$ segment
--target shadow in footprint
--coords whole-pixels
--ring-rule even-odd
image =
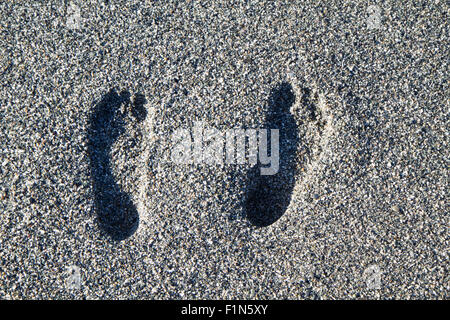
[[[253,226],[262,227],[269,226],[278,220],[285,212],[290,202],[295,180],[296,165],[295,161],[299,137],[298,136],[296,121],[290,112],[290,108],[294,103],[296,98],[291,85],[287,82],[283,82],[274,89],[271,94],[268,102],[267,111],[264,128],[268,130],[268,152],[271,153],[270,133],[270,129],[279,129],[279,169],[277,173],[273,175],[261,175],[260,169],[263,164],[259,163],[250,169],[248,176],[248,184],[245,201],[245,209],[246,217]]]
[[[130,94],[124,91],[119,94],[112,88],[95,106],[90,119],[88,138],[88,152],[90,160],[91,170],[95,200],[95,205],[101,230],[105,231],[113,240],[124,240],[133,234],[137,229],[139,222],[138,212],[129,195],[123,192],[115,180],[111,166],[111,158],[110,153],[114,142],[125,130],[126,107],[130,105]],[[141,95],[137,95],[133,102],[132,115],[139,120],[145,118],[145,98]]]

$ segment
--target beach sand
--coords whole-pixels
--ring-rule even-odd
[[[158,2],[112,1],[73,1],[70,7],[59,1],[31,5],[15,1],[0,2],[0,213],[0,299],[125,299],[355,299],[446,299],[449,295],[448,268],[448,8],[445,1],[375,3],[338,1],[247,1]],[[191,129],[197,121],[223,132],[232,128],[267,128],[271,102],[282,101],[289,113],[279,119],[289,119],[295,142],[285,146],[291,156],[277,178],[263,179],[247,164],[174,164],[169,157],[174,145],[170,135],[179,128]],[[271,221],[261,226],[248,218],[249,206],[266,207],[279,209]],[[272,193],[268,198],[251,192],[258,185],[265,185]],[[277,92],[289,97],[278,101]]]

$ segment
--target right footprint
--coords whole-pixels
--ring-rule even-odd
[[[250,169],[248,176],[248,186],[245,199],[245,211],[246,217],[251,224],[257,227],[265,227],[270,225],[277,221],[285,212],[290,203],[298,172],[298,161],[302,162],[307,159],[299,157],[299,152],[304,155],[311,152],[306,147],[299,151],[300,141],[300,136],[304,137],[304,132],[300,133],[298,124],[290,110],[297,99],[301,99],[302,109],[301,121],[317,121],[318,115],[314,103],[312,103],[310,95],[310,89],[302,88],[302,97],[296,97],[292,86],[287,82],[283,82],[272,90],[267,106],[267,114],[264,127],[269,133],[271,129],[279,129],[279,168],[278,172],[272,175],[261,175],[261,164],[259,163]],[[268,146],[268,152],[270,155],[270,138],[267,136]]]

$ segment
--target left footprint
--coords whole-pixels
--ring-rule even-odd
[[[139,217],[138,212],[129,195],[121,190],[121,188],[116,181],[112,171],[110,152],[115,141],[119,136],[125,132],[125,121],[126,113],[130,104],[130,94],[124,91],[119,94],[112,88],[95,106],[90,118],[88,138],[88,147],[95,200],[95,205],[98,217],[99,227],[105,232],[114,240],[123,240],[131,236],[137,229],[139,222]],[[142,108],[142,106],[137,106],[132,110]]]

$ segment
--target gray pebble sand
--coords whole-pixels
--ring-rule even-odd
[[[185,1],[109,1],[55,1],[37,2],[5,1],[0,2],[0,298],[5,299],[255,299],[449,299],[448,114],[448,4],[444,1],[368,2],[326,1]],[[263,127],[272,91],[282,83],[288,83],[296,100],[289,108],[299,136],[296,169],[285,173],[287,181],[294,181],[286,210],[275,222],[263,227],[254,226],[245,216],[245,197],[250,184],[249,165],[178,165],[166,160],[173,146],[169,135],[179,127],[191,128],[197,120],[218,129]],[[129,95],[111,117],[122,115],[118,127],[106,128],[104,137],[95,128],[96,111],[112,89]],[[122,237],[102,225],[101,203],[113,203],[117,199],[131,202],[135,211],[117,219],[127,221]],[[103,159],[111,165],[109,175],[114,185],[102,185],[95,168]],[[274,190],[283,190],[281,179],[275,180]],[[119,197],[101,198],[105,189]],[[140,115],[134,105],[139,104],[145,109]]]

